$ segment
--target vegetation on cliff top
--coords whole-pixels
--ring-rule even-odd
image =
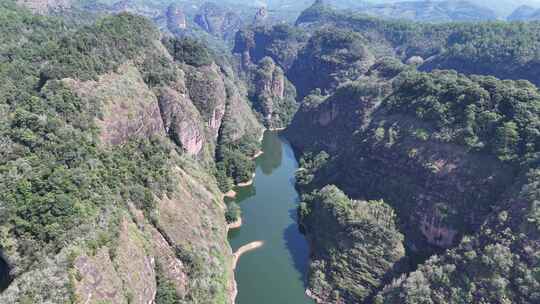
[[[435,139],[444,142],[452,142],[465,145],[471,151],[492,153],[503,161],[530,161],[538,158],[540,126],[540,94],[537,88],[527,81],[502,81],[492,77],[475,76],[467,77],[452,71],[437,71],[433,73],[424,73],[412,71],[403,74],[395,81],[396,91],[384,101],[383,107],[391,114],[408,115],[429,124],[430,129],[415,133],[424,140]]]
[[[168,187],[166,169],[168,152],[158,141],[134,143],[110,153],[99,147],[94,119],[100,112],[100,105],[84,103],[58,80],[64,77],[94,78],[99,74],[114,68],[118,63],[140,55],[157,34],[145,19],[127,15],[106,18],[97,23],[95,27],[84,27],[79,30],[63,33],[55,32],[62,23],[43,17],[32,16],[23,11],[8,9],[2,11],[4,23],[11,26],[2,27],[2,36],[9,38],[3,41],[2,47],[9,55],[2,58],[0,69],[2,88],[1,105],[4,113],[1,124],[2,152],[2,202],[7,211],[2,218],[4,225],[12,227],[11,234],[26,241],[18,244],[25,254],[38,253],[43,249],[58,250],[62,243],[70,238],[71,230],[93,220],[104,203],[111,203],[120,199],[114,195],[125,193],[142,205],[149,205],[154,198],[149,193],[159,194]],[[30,29],[23,33],[13,32],[11,27]],[[136,34],[126,28],[139,29]],[[19,35],[17,39],[9,39],[14,35]]]
[[[536,169],[529,172],[525,186],[506,202],[504,207],[493,213],[477,235],[471,237],[466,236],[457,247],[440,256],[433,256],[415,272],[402,276],[386,287],[375,299],[375,303],[401,303],[405,302],[424,303],[447,303],[452,302],[475,303],[537,303],[540,299],[538,274],[540,273],[540,264],[538,240],[540,234],[538,197],[539,173]]]
[[[149,222],[157,226],[156,212],[158,201],[183,193],[188,196],[212,193],[217,189],[202,167],[188,164],[196,160],[181,156],[182,150],[163,136],[130,139],[125,143],[112,148],[100,142],[97,121],[103,117],[103,106],[98,100],[82,98],[65,85],[64,77],[79,81],[94,81],[104,74],[116,72],[121,65],[130,64],[136,68],[150,89],[178,82],[178,68],[159,44],[160,34],[148,19],[124,13],[101,18],[92,25],[67,24],[60,18],[34,15],[4,0],[0,5],[0,54],[0,154],[2,158],[0,162],[0,249],[13,267],[14,287],[1,294],[2,299],[10,303],[15,301],[64,303],[73,300],[76,282],[68,282],[76,254],[94,254],[104,247],[108,248],[111,260],[114,260],[120,216],[127,214],[131,204],[143,212]],[[229,302],[227,256],[216,247],[224,245],[215,240],[211,250],[202,244],[184,250],[203,259],[202,271],[190,273],[188,296],[190,301]],[[173,57],[179,62],[195,65],[208,64],[210,54],[200,44],[185,40],[166,40],[176,47]],[[195,179],[202,175],[208,183],[203,190],[182,184],[174,168],[185,168]],[[172,294],[170,284],[158,277],[159,301],[170,301]],[[32,271],[39,272],[40,276],[24,277]],[[214,204],[213,198],[208,197],[204,203]],[[179,192],[178,187],[189,188],[187,192]],[[134,296],[121,291],[122,297]],[[182,177],[186,183],[192,177]],[[225,219],[217,218],[215,222],[220,223]]]
[[[311,294],[326,303],[330,302],[335,303],[345,302],[350,303],[359,303],[373,296],[374,292],[384,284],[386,279],[398,271],[399,263],[405,253],[403,245],[403,236],[397,229],[395,223],[395,214],[391,207],[380,201],[373,201],[367,202],[350,200],[341,190],[334,186],[326,186],[320,190],[304,195],[299,209],[300,221],[312,246],[312,254],[309,273],[309,283]]]
[[[369,17],[335,11],[319,3],[300,17],[298,24],[313,36],[330,25],[357,32],[373,54],[386,59],[376,61],[366,72],[343,81],[323,94],[327,81],[308,94],[287,133],[292,144],[302,152],[309,152],[301,161],[304,167],[297,174],[297,184],[302,191],[310,191],[335,183],[351,197],[371,200],[382,199],[396,210],[396,223],[402,232],[411,264],[420,264],[417,271],[400,276],[394,272],[394,282],[386,281],[373,290],[368,302],[383,303],[515,302],[530,303],[537,301],[538,234],[536,230],[537,206],[535,172],[537,166],[540,134],[539,89],[530,82],[538,83],[538,23],[422,24],[399,21],[385,21]],[[315,296],[323,295],[323,303],[328,301],[331,290],[342,292],[342,284],[331,279],[344,268],[358,265],[356,261],[333,264],[336,259],[330,255],[319,257],[323,269],[329,269],[325,276],[310,274],[310,287],[315,288]],[[329,250],[336,247],[333,234],[313,246]],[[300,46],[296,62],[303,62],[308,44]],[[344,303],[358,303],[364,300],[343,297]],[[320,215],[312,222],[315,227],[326,216]],[[338,52],[342,47],[330,44],[330,52]],[[302,204],[301,213],[310,214],[306,206]],[[421,56],[407,61],[407,67],[400,62],[414,56]],[[344,275],[345,280],[355,278],[354,273]],[[308,238],[325,232],[311,233],[308,228]],[[495,77],[530,80],[501,80]],[[458,71],[436,70],[449,67]],[[354,237],[346,237],[348,241],[355,243]],[[524,176],[529,170],[528,183]]]

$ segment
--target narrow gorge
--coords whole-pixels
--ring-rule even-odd
[[[259,240],[263,243],[262,247],[246,253],[240,257],[236,270],[236,279],[238,286],[237,304],[249,304],[254,303],[265,304],[284,303],[307,304],[314,303],[305,295],[307,267],[309,253],[307,243],[298,228],[296,213],[299,197],[294,185],[294,174],[299,167],[289,144],[282,136],[274,132],[266,132],[262,144],[263,153],[256,160],[257,169],[253,185],[237,189],[238,193],[236,200],[242,210],[242,227],[229,231],[229,241],[234,251],[246,244]]]
[[[262,7],[252,1],[226,0],[217,3],[195,0],[0,0],[0,221],[0,303],[13,304],[283,304],[445,304],[449,303],[540,304],[540,22],[483,21],[503,18],[489,8],[465,1],[408,2],[394,5],[356,5],[350,0],[283,1],[271,0]],[[534,10],[523,8],[513,18],[534,19]]]

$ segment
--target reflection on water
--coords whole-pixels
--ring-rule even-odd
[[[258,164],[265,175],[271,175],[274,169],[276,169],[281,165],[283,156],[282,139],[278,136],[267,136],[263,139],[262,148],[264,152],[263,156],[258,159]]]
[[[230,231],[229,238],[233,251],[248,243],[260,240],[266,242],[263,248],[243,255],[239,262],[236,272],[236,278],[239,291],[236,304],[311,304],[315,302],[305,296],[305,276],[308,260],[308,247],[303,235],[299,232],[296,220],[296,209],[298,202],[298,195],[294,187],[294,174],[297,168],[297,164],[290,146],[286,141],[273,132],[266,132],[263,142],[263,153],[257,160],[257,173],[253,186],[239,189],[236,199],[242,209],[243,227]]]

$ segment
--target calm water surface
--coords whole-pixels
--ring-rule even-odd
[[[294,174],[298,166],[291,148],[287,141],[276,133],[272,132],[266,132],[263,142],[263,148],[264,154],[256,160],[257,167],[255,180],[253,186],[239,189],[237,200],[242,210],[243,225],[240,229],[232,230],[229,234],[229,240],[233,250],[253,241],[264,241],[265,245],[261,248],[245,254],[241,257],[236,270],[236,278],[239,291],[236,304],[311,304],[315,303],[305,296],[305,276],[308,260],[308,246],[303,236],[298,230],[296,219],[296,209],[298,202],[298,194],[294,187]]]

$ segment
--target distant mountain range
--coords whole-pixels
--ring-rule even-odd
[[[412,0],[408,1],[398,0],[324,0],[324,3],[340,9],[353,9],[370,15],[384,18],[401,19],[430,22],[465,21],[505,20],[507,16],[511,20],[528,20],[538,18],[540,14],[540,0],[499,0],[495,1],[473,0]],[[314,0],[300,0],[296,1],[286,0],[259,0],[246,2],[245,0],[224,0],[223,2],[242,4],[253,6],[267,6],[270,10],[298,12],[310,6]]]
[[[367,14],[379,17],[397,19],[407,19],[419,21],[434,22],[461,21],[478,21],[493,20],[497,19],[497,14],[492,10],[486,7],[477,5],[469,1],[407,1],[403,2],[371,5],[366,5],[361,11]]]
[[[540,20],[540,9],[525,5],[521,6],[512,13],[508,18],[509,21],[521,21],[536,20]]]
[[[499,18],[503,19],[507,17],[519,7],[525,5],[540,8],[540,0],[494,0],[490,1],[482,0],[467,0],[471,3],[479,6],[488,8],[492,10],[496,13]],[[387,4],[392,3],[403,2],[403,0],[372,0],[368,2],[375,4]],[[430,1],[423,1],[426,2],[442,2],[446,0],[432,0]],[[335,0],[335,2],[340,2],[340,0]],[[453,2],[459,2],[458,0]]]

